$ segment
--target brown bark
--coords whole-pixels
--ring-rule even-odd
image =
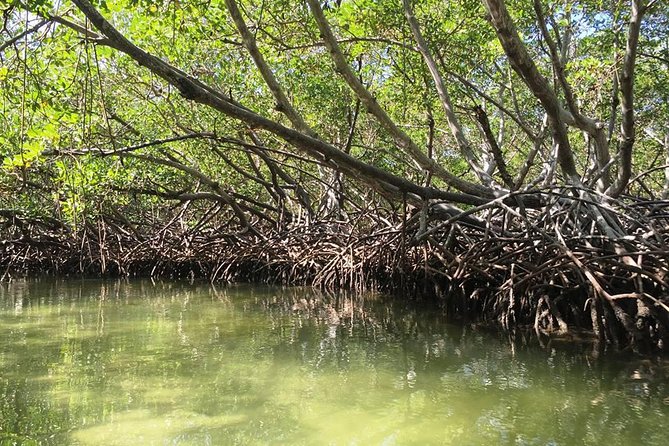
[[[515,26],[506,7],[504,0],[484,0],[492,24],[512,67],[521,77],[534,95],[541,103],[548,116],[553,138],[558,147],[557,155],[558,161],[567,182],[574,184],[580,184],[580,178],[577,171],[571,146],[568,138],[566,125],[562,117],[563,113],[557,97],[546,78],[541,74],[528,53],[518,34]]]
[[[318,0],[307,0],[322,37],[338,72],[372,115],[376,118],[383,128],[392,136],[399,147],[407,153],[422,168],[432,173],[443,180],[448,184],[465,193],[476,196],[489,198],[493,196],[492,190],[483,186],[469,182],[453,174],[428,157],[405,132],[396,125],[365,86],[361,82],[352,70],[348,62],[344,56],[324,14]]]
[[[420,52],[433,80],[452,135],[455,139],[460,152],[477,175],[480,181],[490,187],[492,186],[492,179],[480,166],[472,149],[470,142],[466,138],[459,120],[455,114],[447,88],[435,61],[423,36],[420,27],[411,7],[410,0],[402,0],[406,18]]]
[[[609,190],[609,195],[616,197],[622,193],[627,186],[631,177],[632,169],[632,150],[635,140],[634,105],[634,73],[642,18],[646,9],[642,0],[633,0],[625,53],[620,79],[621,107],[621,132],[622,140],[619,148],[620,164],[617,181]]]
[[[225,0],[226,6],[242,38],[244,45],[247,49],[258,69],[277,102],[276,109],[285,114],[293,125],[295,129],[315,138],[317,134],[312,130],[299,113],[294,108],[288,99],[274,74],[262,55],[257,45],[255,37],[249,30],[243,18],[235,0]]]
[[[608,164],[610,160],[607,140],[604,131],[604,124],[583,115],[579,109],[572,87],[566,78],[565,67],[567,48],[559,48],[549,33],[541,4],[539,0],[533,0],[534,8],[540,29],[548,47],[553,68],[555,75],[562,90],[574,125],[586,132],[592,137],[595,145],[595,157],[598,169],[600,170],[599,177],[599,189],[603,192],[610,185],[609,170]]]
[[[110,42],[111,46],[128,55],[138,63],[177,88],[184,98],[210,107],[224,114],[239,120],[254,128],[264,129],[278,136],[304,153],[342,172],[367,184],[385,194],[400,196],[405,192],[413,199],[440,199],[455,203],[481,205],[489,200],[473,194],[448,192],[429,187],[423,187],[374,166],[365,163],[320,140],[284,126],[279,123],[258,114],[220,92],[183,72],[177,68],[139,48],[120,33],[106,20],[88,0],[73,0],[75,4],[88,18],[91,22]],[[480,193],[487,190],[479,186],[473,190]]]

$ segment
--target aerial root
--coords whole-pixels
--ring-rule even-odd
[[[150,276],[189,279],[204,278],[217,282],[247,281],[315,286],[327,290],[346,289],[358,291],[369,289],[397,292],[409,297],[438,298],[448,315],[493,322],[509,330],[519,327],[530,327],[539,335],[565,334],[572,330],[589,330],[604,343],[622,348],[665,349],[669,336],[669,204],[644,202],[602,204],[585,200],[570,191],[550,190],[544,194],[545,205],[534,209],[512,208],[502,203],[467,214],[468,221],[432,214],[422,223],[418,217],[387,219],[385,224],[361,224],[360,220],[324,221],[278,231],[267,228],[259,234],[237,232],[230,226],[191,229],[177,219],[165,224],[127,225],[102,216],[74,230],[52,221],[3,213],[0,272],[5,279],[22,274],[76,274],[121,276]],[[612,238],[593,216],[603,215],[626,235]],[[474,216],[483,224],[470,224]],[[598,212],[587,211],[594,206]]]

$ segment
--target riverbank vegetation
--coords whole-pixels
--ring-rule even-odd
[[[94,1],[3,0],[0,48],[1,256],[3,278],[35,273],[169,276],[227,281],[249,280],[357,289],[375,288],[440,299],[451,315],[493,321],[505,327],[530,326],[539,334],[586,330],[615,348],[666,349],[669,333],[669,7],[657,0],[637,0],[607,4],[591,1],[325,1]]]

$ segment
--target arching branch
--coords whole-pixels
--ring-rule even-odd
[[[423,187],[379,168],[361,161],[331,145],[271,120],[256,113],[211,87],[185,73],[177,68],[137,47],[110,24],[91,4],[88,0],[73,0],[75,4],[102,33],[113,43],[114,47],[131,57],[138,63],[177,88],[184,98],[210,107],[224,114],[239,120],[252,127],[267,130],[315,159],[326,162],[342,172],[367,184],[385,194],[401,196],[404,192],[417,199],[441,199],[456,203],[479,204],[489,201],[479,195],[488,195],[488,191],[482,187],[464,188],[480,194],[446,192],[428,187]],[[463,181],[457,178],[458,184]]]
[[[513,69],[518,73],[534,95],[541,103],[548,116],[554,140],[558,147],[557,152],[558,162],[568,182],[575,184],[580,184],[580,177],[577,171],[575,162],[565,123],[562,117],[563,112],[557,96],[551,87],[547,79],[541,74],[520,38],[503,0],[484,0],[493,27]]]
[[[405,132],[398,127],[379,104],[376,99],[362,83],[355,74],[343,54],[328,22],[322,10],[318,0],[308,0],[308,3],[326,46],[335,65],[337,71],[347,83],[370,113],[376,118],[381,125],[393,138],[400,148],[406,152],[421,168],[431,172],[453,187],[468,194],[481,197],[492,197],[492,191],[488,188],[467,181],[453,174],[428,157]]]

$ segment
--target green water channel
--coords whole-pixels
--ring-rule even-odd
[[[621,355],[593,358],[591,346],[556,343],[542,347],[465,326],[446,324],[439,312],[370,294],[353,296],[327,296],[311,290],[242,286],[215,288],[210,285],[76,280],[15,282],[0,285],[0,445],[62,444],[73,445],[229,445],[233,444],[342,445],[669,445],[669,365],[661,359],[644,359]]]

